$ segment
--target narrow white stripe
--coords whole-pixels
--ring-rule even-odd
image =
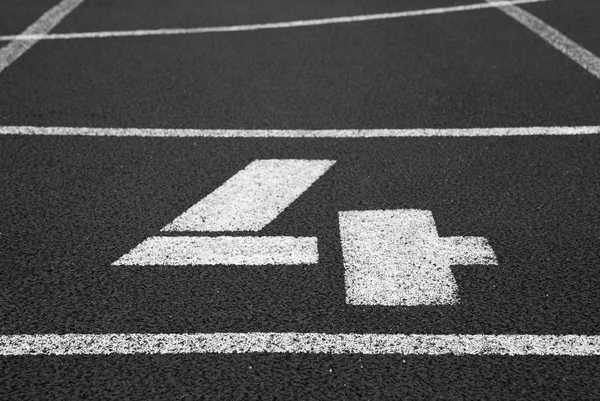
[[[34,34],[23,36],[6,35],[0,36],[0,40],[27,40],[31,39],[40,40],[73,39],[100,38],[135,36],[166,35],[196,34],[226,32],[254,31],[258,30],[288,28],[368,21],[420,16],[484,9],[502,5],[542,2],[550,0],[506,0],[504,1],[494,1],[490,3],[480,3],[455,6],[396,12],[365,15],[339,17],[258,24],[208,27],[160,29],[117,31],[86,32],[80,33]]]
[[[0,126],[0,135],[37,135],[60,136],[99,136],[122,137],[199,137],[222,138],[367,138],[390,137],[485,137],[567,135],[595,135],[600,134],[600,126],[589,126],[539,127],[469,128],[432,129],[428,128],[408,129],[351,129],[329,130],[239,130],[217,129],[161,129],[125,128],[58,127],[7,126]]]
[[[232,177],[213,192],[194,205],[164,228],[163,231],[202,231],[217,232],[240,231],[259,231],[272,221],[304,192],[336,162],[325,160],[275,160],[256,160]]]
[[[150,237],[111,265],[166,265],[170,266],[181,265],[283,265],[314,264],[318,263],[318,253],[317,238],[313,237],[229,237],[225,236],[213,237],[185,237]]]
[[[63,0],[57,5],[49,10],[19,35],[6,36],[2,39],[12,41],[4,47],[0,48],[0,73],[10,65],[28,50],[51,30],[65,17],[72,11],[81,4],[85,0]]]
[[[407,210],[379,210],[339,212],[340,237],[343,255],[345,272],[346,302],[353,305],[402,305],[406,306],[425,305],[456,304],[458,300],[458,287],[451,270],[451,265],[462,264],[497,264],[495,254],[484,238],[476,237],[455,237],[439,238],[432,212],[425,210],[405,209]]]
[[[515,5],[495,5],[502,11],[538,35],[549,44],[561,52],[596,77],[600,79],[600,58],[575,42],[560,32],[532,14]],[[492,4],[493,0],[485,0]]]
[[[487,335],[363,334],[283,333],[251,332],[247,333],[151,334],[80,334],[10,335],[0,336],[0,355],[46,355],[171,354],[205,353],[218,354],[245,353],[297,353],[320,354],[389,354],[412,355],[537,355],[600,356],[600,336],[570,335]]]

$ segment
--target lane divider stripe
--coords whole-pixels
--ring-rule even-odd
[[[537,35],[547,43],[579,65],[600,80],[600,58],[540,19],[527,11],[513,4],[501,5],[496,4],[496,7],[510,17],[524,26]],[[486,0],[488,3],[493,4],[494,0]]]
[[[590,356],[600,355],[600,336],[570,335],[480,335],[372,334],[280,333],[249,332],[244,333],[130,334],[78,334],[8,335],[0,336],[0,355],[98,355],[121,354],[180,354],[201,353],[220,354],[243,353],[294,353],[317,354],[389,354],[412,355],[539,355]]]
[[[196,137],[219,138],[372,138],[395,137],[501,137],[524,136],[590,135],[600,135],[600,125],[595,126],[551,126],[483,128],[460,128],[438,129],[426,128],[404,129],[339,129],[317,130],[253,130],[231,129],[176,129],[118,128],[64,127],[6,126],[0,126],[0,135],[58,136],[127,137]]]

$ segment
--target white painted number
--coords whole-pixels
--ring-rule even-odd
[[[327,160],[256,160],[236,174],[165,227],[163,232],[188,233],[184,235],[150,237],[116,261],[112,265],[155,265],[170,266],[193,265],[285,265],[316,264],[318,259],[317,237],[267,236],[190,236],[189,232],[217,232],[260,231],[271,222],[304,192],[336,162]],[[497,264],[495,254],[484,237],[457,237],[439,238],[431,212],[420,210],[375,210],[371,211],[345,211],[339,213],[340,232],[345,270],[346,302],[352,305],[420,305],[453,304],[458,302],[457,285],[450,269],[450,265]]]

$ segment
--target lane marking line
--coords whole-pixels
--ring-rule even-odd
[[[193,231],[206,232],[259,231],[271,222],[334,165],[336,161],[324,160],[310,160],[275,159],[271,160],[255,160],[166,226],[162,231]]]
[[[113,266],[134,265],[152,266],[203,265],[248,265],[252,266],[269,265],[287,265],[314,264],[318,263],[318,249],[316,237],[287,237],[283,236],[263,237],[230,237],[226,236],[212,237],[201,237],[180,236],[176,237],[150,237],[112,264]]]
[[[11,42],[0,49],[0,73],[9,66],[27,51],[67,16],[71,12],[81,4],[85,0],[63,0],[57,5],[50,9],[19,35],[6,36],[4,40],[10,40]]]
[[[0,126],[0,135],[62,136],[122,137],[196,137],[219,138],[372,138],[395,137],[497,137],[530,136],[583,135],[600,135],[600,126],[587,126],[539,127],[468,128],[433,129],[429,128],[405,129],[377,129],[303,130],[252,130],[230,129],[172,129],[122,128],[62,127],[6,126]]]
[[[127,334],[74,334],[6,335],[0,336],[0,355],[99,355],[122,354],[181,354],[200,353],[221,354],[244,353],[294,353],[317,354],[388,354],[411,355],[529,355],[600,356],[600,336],[572,335],[490,335],[362,334],[281,333],[250,332],[245,333]]]
[[[405,209],[403,210],[376,210],[339,212],[340,237],[342,248],[347,304],[358,305],[414,306],[419,305],[450,305],[458,303],[458,286],[451,270],[451,265],[497,265],[496,256],[484,237],[439,237],[432,212],[427,210]]]
[[[536,34],[549,44],[582,67],[597,78],[600,79],[600,58],[543,21],[527,11],[515,5],[494,5],[500,10]],[[494,3],[490,0],[485,0],[492,4]]]
[[[534,3],[552,0],[495,0],[490,3],[479,3],[455,6],[376,14],[327,18],[270,23],[242,25],[208,27],[186,28],[174,28],[116,31],[47,34],[40,32],[32,32],[27,35],[6,35],[0,36],[0,40],[45,40],[102,38],[136,36],[165,35],[199,34],[208,33],[252,31],[270,29],[290,28],[312,26],[380,20],[419,16],[440,14],[463,11],[480,10],[504,5]]]

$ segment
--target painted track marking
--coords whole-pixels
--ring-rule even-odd
[[[255,160],[162,229],[163,232],[221,232],[260,231],[280,214],[335,164],[335,161],[323,160],[272,159],[268,160]],[[285,237],[279,236],[247,237],[227,237],[178,236],[174,237],[150,237],[116,261],[112,265],[161,265],[165,266],[186,265],[285,265],[314,264],[318,262],[317,237]]]
[[[588,356],[600,356],[600,336],[570,335],[489,335],[363,334],[279,333],[250,332],[246,333],[196,333],[174,334],[72,334],[8,335],[0,336],[0,355],[98,355],[121,354],[179,354],[202,353],[220,354],[243,353],[298,353],[321,354],[389,354],[412,355],[539,355]]]
[[[495,254],[485,238],[475,237],[439,237],[432,212],[424,210],[407,209],[405,210],[379,210],[339,212],[340,235],[345,271],[346,303],[353,305],[372,305],[405,306],[454,304],[458,303],[458,286],[451,270],[452,265],[497,265]]]
[[[71,12],[81,4],[85,0],[63,0],[57,5],[49,10],[19,35],[8,36],[5,40],[10,40],[10,43],[0,49],[0,73],[14,62],[34,45],[46,34],[52,29]]]
[[[280,236],[248,237],[201,237],[179,236],[177,237],[150,237],[112,264],[116,266],[121,265],[169,266],[186,265],[248,265],[252,266],[267,265],[283,265],[316,264],[318,260],[317,237],[284,237]]]
[[[0,126],[0,135],[64,136],[133,137],[198,137],[221,138],[370,138],[393,137],[497,137],[530,136],[583,135],[600,135],[600,126],[530,127],[479,128],[466,128],[432,129],[428,128],[414,129],[360,129],[318,130],[252,130],[210,129],[171,129],[123,128],[60,127],[5,126]]]
[[[591,52],[569,38],[537,17],[514,4],[508,5],[496,5],[497,8],[536,34],[549,44],[582,67],[597,78],[600,79],[600,58]],[[493,0],[485,0],[492,4]]]
[[[162,231],[188,231],[211,232],[253,231],[259,231],[272,221],[303,193],[335,163],[335,161],[323,160],[308,160],[274,159],[272,160],[255,160],[228,180],[214,191],[201,200],[165,227]]]
[[[600,355],[600,336],[556,335],[430,335],[364,334],[282,333],[213,333],[209,334],[117,334],[17,335],[0,336],[0,355],[32,355],[36,354],[59,355],[156,353],[330,353],[460,355]],[[0,50],[0,73],[40,40],[77,38],[77,36],[63,37],[59,35],[76,35],[107,34],[106,37],[115,36],[170,34],[218,32],[296,27],[403,17],[433,14],[462,10],[417,10],[400,15],[343,17],[318,20],[230,27],[196,28],[205,31],[173,30],[168,33],[153,31],[137,31],[47,35],[64,17],[78,6],[84,0],[65,0],[46,13],[20,35],[1,36],[0,40],[11,40],[9,44]],[[222,137],[372,137],[451,136],[575,135],[600,133],[600,127],[534,127],[524,128],[452,130],[369,130],[315,131],[156,130],[149,135],[146,131],[143,135],[97,133],[98,129],[87,129],[95,132],[92,136],[195,136]],[[600,79],[600,64],[596,56],[532,15],[513,5],[543,0],[524,0],[498,3],[490,2],[489,7],[497,7],[520,22]],[[481,5],[464,6],[464,10],[488,8]],[[53,133],[43,133],[47,135],[65,135]],[[83,38],[104,36],[78,36]],[[520,10],[511,14],[508,10]],[[78,131],[75,135],[86,135]],[[174,135],[171,131],[180,131]]]
[[[440,14],[463,11],[479,10],[504,5],[533,3],[551,0],[495,0],[491,3],[479,3],[456,6],[376,14],[338,17],[270,23],[242,25],[188,28],[174,28],[143,30],[111,31],[49,34],[34,32],[28,35],[6,35],[0,36],[0,40],[46,40],[103,38],[137,36],[172,35],[251,31],[270,29],[292,28],[369,21]]]

